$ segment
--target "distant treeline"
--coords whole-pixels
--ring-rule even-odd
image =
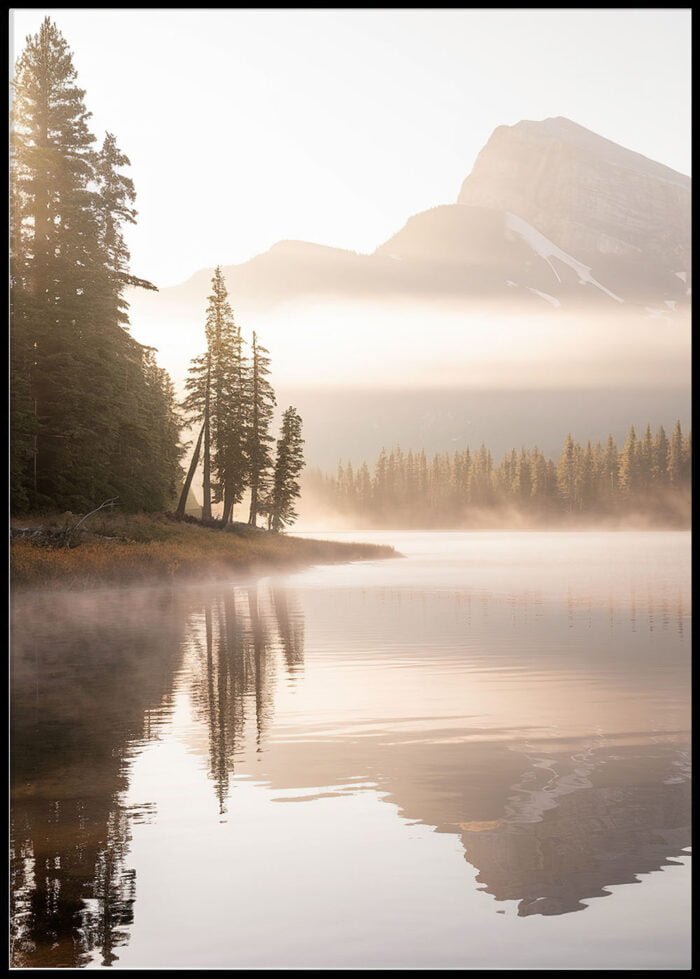
[[[340,464],[334,476],[313,469],[307,476],[307,489],[322,506],[369,526],[436,528],[467,526],[483,522],[490,515],[517,513],[536,522],[557,518],[568,520],[589,518],[638,516],[683,525],[689,518],[691,438],[677,421],[669,438],[661,426],[654,435],[649,425],[640,438],[632,426],[622,448],[609,436],[605,442],[579,444],[568,434],[557,461],[547,458],[538,448],[511,450],[497,464],[487,446],[428,457],[425,452],[382,451],[371,470],[366,462],[357,467]]]

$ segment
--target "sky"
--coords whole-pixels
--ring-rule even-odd
[[[34,8],[11,11],[12,61],[46,14],[55,20],[70,44],[96,135],[111,130],[130,159],[138,196],[139,225],[129,231],[133,271],[162,287],[182,282],[200,269],[242,262],[283,239],[301,239],[369,253],[419,211],[454,200],[481,147],[497,125],[563,115],[611,139],[685,173],[690,173],[690,9],[458,10],[90,10]]]

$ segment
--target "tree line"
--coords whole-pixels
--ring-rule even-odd
[[[314,470],[307,475],[307,488],[317,501],[338,513],[374,526],[435,527],[459,527],[488,512],[515,510],[530,518],[621,516],[637,513],[674,521],[688,519],[691,469],[691,438],[677,421],[669,437],[662,426],[653,434],[649,424],[640,438],[632,425],[621,448],[610,435],[605,442],[580,444],[567,434],[557,462],[545,456],[538,448],[511,450],[497,463],[487,446],[428,456],[422,451],[382,450],[371,471],[366,461],[357,466],[339,464],[334,475]]]
[[[231,521],[233,507],[248,488],[251,494],[250,523],[261,513],[275,530],[294,521],[302,459],[301,420],[292,407],[285,412],[275,462],[269,429],[275,399],[268,380],[270,357],[254,335],[251,361],[246,360],[241,332],[234,324],[221,271],[217,268],[206,320],[207,352],[191,366],[186,403],[179,405],[170,376],[156,364],[155,350],[130,336],[126,291],[130,286],[156,290],[153,284],[132,274],[124,232],[136,219],[134,183],[125,171],[130,162],[110,132],[98,143],[90,129],[84,89],[79,88],[71,50],[55,24],[47,16],[36,35],[29,36],[15,69],[11,115],[10,172],[10,477],[12,512],[63,510],[81,512],[114,497],[125,510],[162,511],[174,507],[183,481],[181,431],[185,424],[202,423],[194,457],[203,447],[204,517],[211,517],[211,503],[223,503],[222,526]],[[190,467],[188,489],[195,471]]]

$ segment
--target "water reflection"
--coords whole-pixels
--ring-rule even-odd
[[[178,603],[161,592],[150,597],[125,604],[118,598],[42,596],[40,612],[31,598],[15,596],[13,615],[12,698],[11,722],[12,766],[11,866],[12,870],[12,956],[15,967],[83,966],[96,951],[103,966],[115,960],[115,948],[126,940],[133,915],[135,873],[128,865],[130,811],[123,805],[130,756],[147,737],[154,737],[167,711],[184,624]]]
[[[395,563],[383,583],[372,583],[375,568],[344,569],[326,569],[292,578],[210,588],[47,598],[15,597],[13,626],[12,785],[13,963],[17,966],[110,965],[117,960],[139,912],[138,866],[130,865],[130,841],[135,821],[159,820],[153,802],[163,785],[173,785],[182,796],[182,820],[195,820],[204,847],[211,836],[210,816],[225,825],[235,812],[238,778],[266,785],[280,803],[304,804],[366,792],[395,806],[403,818],[459,839],[466,861],[477,870],[476,886],[500,902],[512,902],[519,918],[548,917],[581,910],[613,885],[630,883],[677,860],[690,845],[688,728],[689,620],[687,597],[673,576],[594,588],[567,585],[557,597],[526,577],[520,589],[447,576],[441,587],[427,586],[418,567],[408,573],[410,587],[397,587]],[[157,739],[184,744],[206,774],[209,815],[195,815],[177,771],[163,770],[135,806],[125,803],[133,764]],[[197,929],[199,894],[191,892],[192,929]],[[381,853],[375,853],[376,874],[384,872]],[[253,832],[249,846],[266,849]]]
[[[274,587],[263,609],[259,586],[255,582],[244,588],[230,588],[212,598],[193,591],[84,596],[42,596],[40,616],[36,610],[36,596],[16,596],[13,613],[12,717],[12,956],[15,967],[81,966],[96,959],[105,967],[117,959],[115,948],[128,941],[136,889],[135,872],[128,865],[131,821],[153,816],[149,803],[129,808],[124,803],[130,760],[147,741],[158,738],[172,711],[173,693],[184,650],[195,712],[207,722],[210,772],[221,814],[225,813],[230,779],[249,732],[258,752],[270,722],[278,651],[290,677],[298,676],[304,660],[302,615],[283,587]],[[255,731],[247,731],[252,717]]]
[[[636,882],[639,876],[670,865],[690,843],[690,787],[687,779],[677,778],[678,765],[685,753],[676,746],[639,746],[588,750],[576,754],[532,760],[532,767],[511,787],[512,795],[502,817],[494,822],[464,823],[462,839],[468,860],[479,870],[478,881],[499,900],[516,900],[520,917],[535,914],[554,915],[584,909],[586,900],[607,894],[606,886]]]
[[[192,615],[189,622],[190,648],[194,654],[188,661],[193,702],[198,714],[206,720],[209,738],[209,774],[215,786],[221,815],[225,813],[231,777],[236,771],[236,762],[253,742],[257,752],[261,752],[264,738],[272,718],[277,656],[280,649],[290,678],[297,676],[303,664],[303,617],[298,607],[290,608],[290,599],[285,589],[276,587],[262,594],[258,583],[252,583],[245,587],[231,588],[223,595],[207,601],[202,610]]]

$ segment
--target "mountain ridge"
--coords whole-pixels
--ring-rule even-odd
[[[404,316],[433,322],[445,337],[453,327],[440,323],[463,321],[465,333],[454,353],[470,362],[468,352],[484,338],[478,326],[491,311],[517,324],[524,317],[562,325],[562,331],[573,338],[579,313],[588,316],[591,329],[622,330],[637,322],[648,343],[655,344],[649,329],[685,329],[690,300],[690,178],[667,180],[673,171],[559,116],[539,122],[525,121],[495,129],[461,187],[457,199],[409,216],[405,224],[368,254],[296,239],[282,240],[244,262],[222,266],[237,320],[264,335],[288,363],[318,358],[322,338],[329,364],[343,345],[342,333],[364,323],[375,338],[398,327]],[[189,361],[204,344],[204,314],[213,270],[200,269],[184,282],[155,293],[131,290],[133,332],[136,338],[162,351],[164,365],[176,379],[183,378]],[[326,338],[337,335],[335,346]]]
[[[534,430],[554,446],[566,429],[603,437],[609,423],[620,433],[630,420],[687,418],[690,278],[689,221],[691,180],[668,181],[665,167],[591,132],[554,116],[554,121],[499,128],[494,156],[491,136],[456,199],[409,216],[403,226],[367,254],[295,239],[282,240],[244,262],[223,267],[236,318],[248,331],[255,329],[274,353],[278,391],[306,417],[309,459],[332,464],[340,443],[353,456],[371,455],[379,438],[406,440],[406,432],[425,430],[424,443],[439,447],[465,435],[498,443],[499,431],[510,445]],[[201,269],[182,284],[132,297],[132,320],[136,338],[160,349],[159,360],[181,385],[191,357],[203,350],[205,311],[212,269]],[[488,204],[458,203],[465,184],[476,173],[468,194],[494,192]],[[519,397],[515,413],[509,388],[516,382],[532,393]],[[388,390],[401,379],[422,396]],[[629,181],[620,175],[636,168],[630,203],[625,202]],[[445,401],[435,385],[451,385],[455,392]],[[361,397],[348,387],[357,382],[367,390]],[[314,385],[326,384],[327,395],[314,394]],[[601,419],[592,427],[589,420],[600,407]],[[522,205],[518,197],[523,186],[530,190]],[[657,405],[660,384],[669,390]]]
[[[690,178],[563,117],[552,117],[539,121],[525,120],[495,129],[462,184],[456,202],[442,204],[410,216],[402,228],[368,254],[296,239],[283,239],[245,262],[223,267],[234,301],[244,309],[266,307],[310,296],[373,300],[381,296],[444,296],[461,301],[494,300],[512,306],[516,298],[527,308],[562,308],[623,302],[637,307],[647,315],[661,315],[688,302],[690,269]],[[196,293],[197,304],[205,297],[211,270],[202,269],[181,284],[163,289],[160,295],[190,303],[186,292]],[[571,259],[560,268],[530,246],[538,233]],[[514,219],[532,227],[530,235],[519,235],[511,228]],[[575,275],[574,267],[590,269],[590,275]],[[601,288],[587,288],[592,278]],[[148,297],[152,307],[158,303],[157,296]]]

